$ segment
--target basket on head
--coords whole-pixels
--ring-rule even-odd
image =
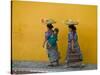
[[[64,22],[66,25],[78,25],[78,22],[71,19],[69,19]]]
[[[42,19],[41,22],[45,24],[55,24],[57,22],[52,19]]]

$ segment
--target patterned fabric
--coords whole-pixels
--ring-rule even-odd
[[[68,35],[68,44],[67,57],[67,64],[74,64],[78,62],[81,62],[82,60],[82,56],[78,42],[78,36],[76,32],[69,32]],[[74,43],[74,48],[73,46],[74,50],[72,50],[72,49],[72,39]]]
[[[48,55],[50,62],[54,62],[58,60],[59,56],[58,58],[59,54],[58,56],[58,50],[56,45],[55,47],[51,47],[47,49],[48,51]]]
[[[56,41],[57,42],[56,38],[58,38],[53,35],[53,31],[49,31],[45,33],[45,36],[47,40],[46,48],[47,48],[48,55],[50,62],[53,62],[59,59],[58,49],[57,45]],[[52,45],[49,47],[48,44]]]

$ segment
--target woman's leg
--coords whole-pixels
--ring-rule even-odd
[[[51,63],[47,66],[49,66],[53,67],[54,66],[53,62],[49,62]]]
[[[55,62],[55,66],[59,66],[59,60],[56,60]]]

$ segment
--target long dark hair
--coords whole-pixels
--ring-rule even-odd
[[[68,26],[71,30],[72,28],[72,31],[76,31],[76,29],[75,25],[70,25]]]

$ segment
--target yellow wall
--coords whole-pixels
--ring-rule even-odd
[[[42,17],[43,18],[51,18],[55,20],[56,20],[57,23],[54,26],[59,28],[60,32],[59,33],[59,38],[58,44],[59,50],[61,54],[61,60],[59,61],[63,62],[65,58],[67,45],[68,36],[67,38],[68,30],[67,26],[63,24],[63,21],[70,18],[74,19],[79,21],[79,25],[77,27],[78,30],[77,30],[79,38],[79,42],[81,49],[82,52],[84,57],[84,63],[93,63],[93,64],[97,63],[97,21],[96,23],[97,19],[97,6],[83,5],[64,4],[49,3],[31,2],[27,2],[15,1],[11,4],[13,4],[12,9],[12,52],[13,60],[24,60],[41,61],[48,61],[48,59],[46,51],[43,47],[42,49],[42,45],[44,38],[44,33],[46,30],[46,26],[42,25],[40,21]]]

